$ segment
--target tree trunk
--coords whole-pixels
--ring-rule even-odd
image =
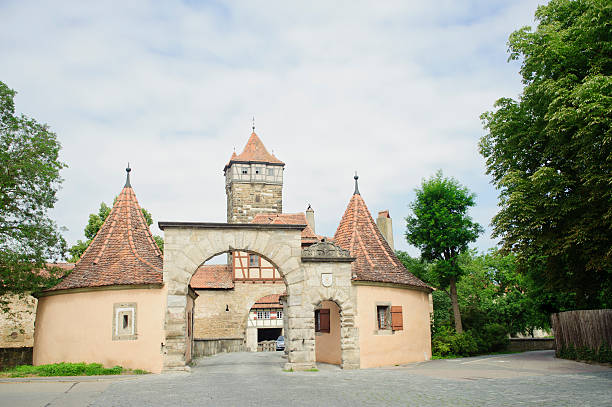
[[[459,308],[457,292],[456,283],[456,278],[450,278],[450,294],[453,312],[455,325],[455,329],[458,334],[463,332],[460,312]]]

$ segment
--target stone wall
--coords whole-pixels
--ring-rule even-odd
[[[9,313],[0,312],[0,348],[14,348],[33,347],[34,324],[36,313],[37,300],[31,296],[6,295],[3,299],[9,302]]]
[[[194,352],[193,357],[195,358],[214,355],[219,353],[228,352],[238,352],[245,351],[245,347],[243,338],[219,338],[217,339],[195,339],[194,344]]]
[[[249,310],[257,300],[264,296],[272,294],[281,294],[287,289],[283,282],[266,284],[246,282],[235,282],[235,289],[223,290],[196,290],[198,296],[195,301],[194,326],[195,339],[232,338],[241,338],[246,341],[246,327]]]
[[[7,369],[12,368],[19,365],[32,365],[33,357],[33,347],[20,347],[18,348],[12,347],[10,348],[0,348],[0,371]]]
[[[227,202],[227,221],[230,223],[250,223],[256,213],[282,213],[282,184],[244,183],[233,182],[226,186]]]
[[[554,338],[511,338],[508,347],[508,351],[518,351],[520,352],[525,351],[546,350],[550,350],[554,349]]]

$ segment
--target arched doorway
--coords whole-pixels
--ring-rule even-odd
[[[268,340],[273,330],[282,331],[282,306],[278,298],[286,291],[286,285],[276,266],[258,252],[235,250],[214,257],[199,267],[191,279],[190,287],[197,294],[194,310],[194,357],[209,356],[224,352],[256,351],[260,341]],[[257,310],[253,310],[253,305],[261,302]],[[280,335],[279,331],[274,340]]]
[[[316,362],[342,365],[341,334],[340,307],[333,301],[322,301],[316,308],[314,313],[315,325],[315,348]]]

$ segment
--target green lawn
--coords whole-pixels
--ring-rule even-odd
[[[102,364],[94,363],[87,364],[83,362],[81,363],[60,363],[35,366],[29,365],[23,365],[0,372],[0,377],[25,377],[40,376],[44,377],[49,376],[83,376],[106,375],[135,374],[145,374],[149,372],[139,369],[132,370],[124,368],[120,366],[115,366],[111,368],[104,368]]]

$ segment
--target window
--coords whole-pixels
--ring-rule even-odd
[[[377,305],[376,309],[377,325],[378,330],[382,330],[397,331],[403,330],[403,321],[402,306]]]
[[[258,310],[257,313],[257,319],[264,319],[264,315],[263,310]]]
[[[258,168],[255,169],[255,174],[260,174],[260,169]]]
[[[268,168],[268,176],[274,176],[274,169],[272,168]]]
[[[248,169],[242,169],[242,174],[248,174]]]
[[[271,311],[268,310],[264,311],[264,319],[270,319],[270,312]]]
[[[137,327],[136,325],[137,307],[136,303],[117,303],[113,305],[112,330],[112,340],[137,340]]]
[[[315,311],[315,332],[328,333],[330,332],[330,318],[329,309],[320,309]]]
[[[379,330],[389,329],[390,328],[389,323],[389,306],[377,306],[377,326]]]
[[[282,319],[283,317],[283,312],[281,311],[276,311],[276,315],[277,319]]]
[[[259,267],[259,256],[255,255],[249,255],[249,267]]]

